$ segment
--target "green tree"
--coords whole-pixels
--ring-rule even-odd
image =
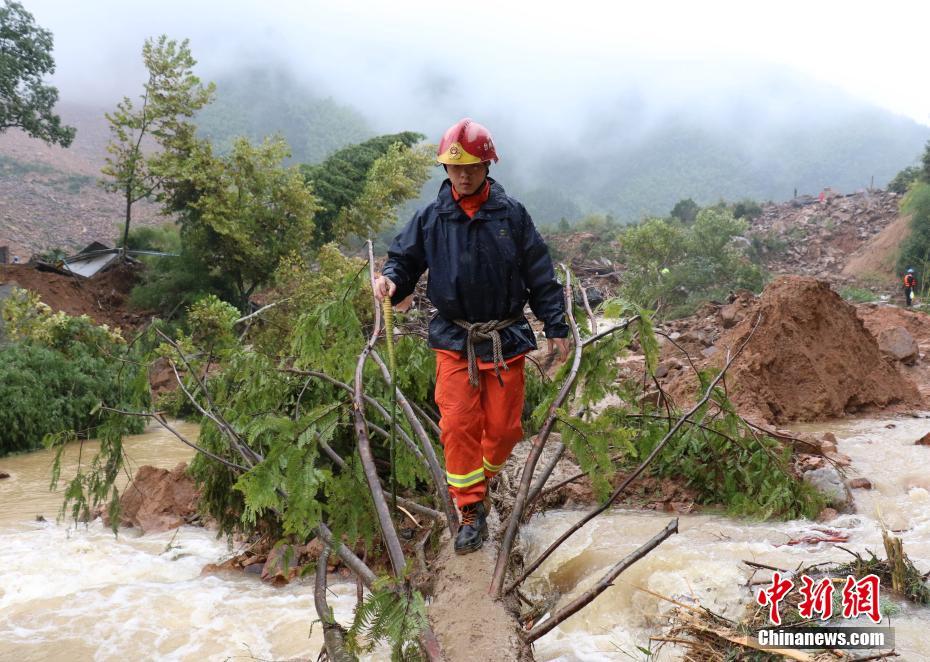
[[[692,225],[685,226],[676,220],[650,219],[628,229],[621,235],[622,253],[621,259],[627,266],[624,282],[624,294],[630,300],[642,306],[659,306],[666,317],[686,314],[696,305],[710,298],[718,297],[735,288],[760,289],[763,281],[762,272],[733,241],[745,232],[748,223],[735,217],[726,207],[712,207],[700,211]]]
[[[416,198],[430,174],[430,170],[435,160],[434,148],[428,145],[409,148],[398,142],[390,146],[387,152],[372,164],[361,192],[349,206],[341,209],[333,224],[334,239],[342,241],[351,236],[359,237],[374,236],[384,228],[397,225],[396,209],[404,202]]]
[[[745,218],[748,220],[753,220],[759,217],[762,213],[762,208],[760,204],[754,200],[746,198],[736,203],[733,207],[733,216],[737,219]]]
[[[58,89],[43,83],[43,77],[54,72],[55,64],[51,53],[53,49],[53,37],[51,32],[36,25],[34,18],[18,1],[6,0],[0,8],[0,132],[13,127],[20,128],[29,135],[51,144],[57,144],[67,148],[75,137],[75,128],[62,125],[60,117],[52,111],[58,99]]]
[[[168,168],[177,162],[168,163],[168,152],[192,140],[196,129],[192,119],[195,113],[209,102],[214,92],[213,84],[204,86],[191,70],[196,63],[191,54],[188,41],[177,42],[162,35],[157,40],[147,39],[141,52],[148,74],[138,106],[128,97],[124,97],[113,113],[106,113],[112,138],[106,149],[109,154],[102,172],[106,179],[101,182],[106,190],[122,194],[124,201],[124,222],[122,246],[127,247],[133,205],[140,200],[152,197],[162,185]],[[152,146],[162,149],[152,153]]]
[[[922,169],[917,166],[908,166],[897,173],[895,177],[888,183],[887,190],[893,192],[900,194],[905,194],[912,183],[921,177]]]
[[[671,217],[676,218],[686,224],[692,224],[701,208],[690,198],[679,200],[670,212]]]
[[[917,182],[909,191],[902,203],[902,211],[911,215],[909,234],[902,243],[901,251],[897,263],[898,270],[901,274],[908,268],[914,268],[918,270],[918,277],[926,278],[930,264],[930,183]]]
[[[925,182],[930,183],[930,140],[928,140],[923,154],[921,158],[921,163],[922,167],[921,172],[921,179]]]
[[[302,249],[309,243],[314,229],[313,217],[318,205],[297,167],[285,167],[282,162],[289,154],[288,148],[281,138],[267,140],[257,147],[243,137],[234,143],[231,154],[215,157],[208,142],[198,142],[184,160],[176,162],[178,179],[167,186],[173,191],[186,190],[186,199],[174,194],[168,210],[179,213],[182,227],[182,240],[191,256],[234,287],[236,304],[244,310],[252,293],[270,280],[283,256]]]
[[[394,146],[398,144],[409,149],[425,137],[412,131],[381,136],[338,150],[319,165],[302,165],[301,169],[307,182],[311,183],[320,206],[317,216],[313,244],[317,248],[328,242],[345,238],[344,232],[354,230],[367,234],[368,229],[360,228],[357,215],[354,222],[349,222],[345,215],[367,191],[368,201],[362,200],[362,206],[371,206],[371,195],[378,195],[371,187],[386,187],[383,192],[399,194],[390,196],[401,201],[416,196],[428,176],[421,151],[409,152]],[[380,163],[376,176],[393,180],[395,182],[370,183],[369,174],[381,158],[388,159]],[[383,217],[371,219],[374,232],[387,219]],[[399,195],[406,191],[409,195],[405,198]]]

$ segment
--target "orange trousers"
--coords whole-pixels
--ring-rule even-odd
[[[483,500],[486,493],[486,479],[490,479],[502,468],[516,443],[523,438],[521,419],[524,402],[525,379],[524,370],[525,356],[521,355],[506,360],[509,370],[500,370],[503,388],[495,375],[493,363],[479,360],[480,389],[471,386],[468,377],[468,362],[460,353],[446,350],[436,350],[436,381],[435,398],[441,417],[439,423],[446,466],[446,474],[449,491],[459,508]]]

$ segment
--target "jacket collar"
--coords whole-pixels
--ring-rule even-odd
[[[506,208],[506,194],[504,188],[492,178],[488,177],[487,179],[490,184],[490,189],[488,199],[484,204],[474,218],[480,218],[484,216],[485,212],[490,212],[501,209]],[[464,214],[453,197],[451,181],[448,178],[443,181],[437,196],[438,210],[445,213],[459,212]]]

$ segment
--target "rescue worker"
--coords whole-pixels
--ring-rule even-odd
[[[903,280],[905,295],[905,303],[906,307],[912,306],[914,291],[917,285],[916,279],[914,275],[914,268],[908,268]]]
[[[422,273],[428,269],[427,295],[438,313],[429,322],[429,345],[436,353],[435,399],[441,416],[440,427],[449,490],[462,516],[454,547],[457,554],[465,554],[478,550],[487,537],[486,482],[501,470],[516,443],[522,438],[521,416],[524,403],[524,355],[537,347],[534,333],[523,313],[526,302],[543,325],[550,352],[557,349],[563,361],[568,355],[563,289],[557,281],[547,247],[523,205],[507,195],[501,185],[488,176],[491,161],[499,161],[491,135],[485,127],[465,117],[448,129],[439,143],[437,162],[443,165],[448,177],[441,185],[436,199],[417,213],[393,241],[381,276],[375,282],[375,294],[380,300],[388,295],[396,306],[412,293]]]

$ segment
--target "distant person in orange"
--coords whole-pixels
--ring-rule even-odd
[[[455,553],[464,554],[478,550],[488,535],[486,521],[486,482],[501,470],[515,445],[523,436],[521,418],[524,402],[524,356],[536,347],[536,335],[523,314],[527,302],[542,324],[551,349],[567,358],[569,329],[566,323],[563,289],[556,279],[548,249],[523,205],[506,194],[502,186],[488,175],[491,162],[499,160],[489,130],[466,117],[448,129],[440,142],[437,158],[447,174],[436,199],[415,215],[392,243],[382,274],[374,284],[377,298],[390,297],[395,306],[411,294],[424,271],[429,270],[427,295],[438,313],[429,322],[429,346],[436,352],[436,400],[440,413],[440,436],[444,451],[448,488],[463,516],[454,544]]]
[[[905,303],[906,307],[912,307],[914,291],[917,285],[917,282],[915,277],[913,268],[908,268],[903,280],[905,295]]]

